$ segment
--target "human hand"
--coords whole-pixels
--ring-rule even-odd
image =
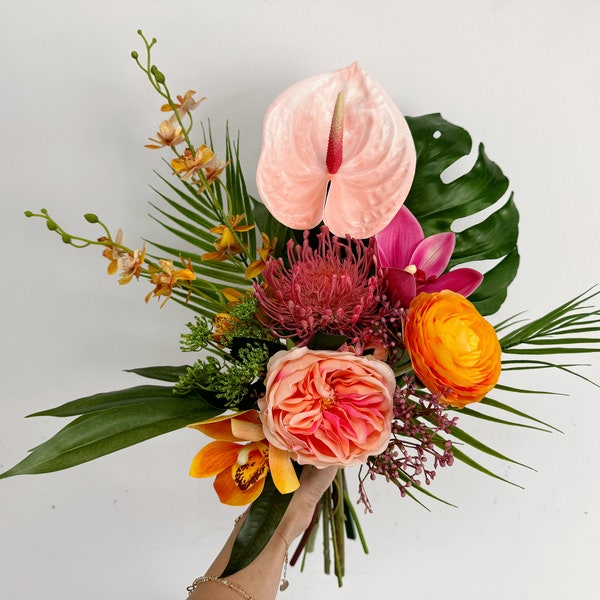
[[[277,530],[289,544],[294,539],[305,531],[311,524],[316,505],[333,481],[338,471],[337,467],[329,467],[322,469],[307,465],[303,467],[300,479],[300,486],[295,492]]]

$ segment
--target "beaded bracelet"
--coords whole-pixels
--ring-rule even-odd
[[[214,582],[223,585],[236,592],[243,598],[246,600],[254,600],[249,594],[239,587],[233,583],[225,579],[222,579],[215,576],[202,576],[195,579],[193,583],[188,587],[187,586],[188,595],[191,595],[198,585],[202,583],[209,582]]]
[[[199,584],[207,582],[213,582],[221,584],[238,593],[243,598],[246,600],[254,600],[249,594],[235,584],[226,579],[213,576],[204,575],[195,579],[191,585],[186,588],[188,592],[188,597],[192,594]],[[284,543],[286,550],[284,558],[283,573],[279,588],[283,592],[289,585],[289,581],[287,580],[288,552],[289,544],[281,532],[274,530],[280,536]],[[239,522],[247,513],[249,509],[235,519],[234,527],[237,526]]]

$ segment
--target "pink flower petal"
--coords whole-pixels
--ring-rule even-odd
[[[389,268],[386,272],[386,282],[391,301],[394,303],[400,301],[403,306],[409,306],[411,301],[416,295],[416,281],[413,275],[401,269]]]
[[[376,237],[380,262],[383,267],[392,267],[402,269],[406,267],[410,264],[410,260],[414,251],[424,238],[423,231],[418,221],[407,207],[402,206],[392,220],[383,230],[378,233]]]
[[[383,229],[397,212],[408,194],[414,174],[416,157],[412,136],[403,116],[383,88],[365,74],[356,62],[347,68],[310,78],[293,85],[276,98],[266,113],[263,129],[263,145],[257,172],[257,183],[260,196],[268,209],[280,222],[294,229],[307,229],[317,226],[322,218],[334,234],[341,236],[348,234],[356,238],[370,237]],[[334,175],[327,171],[326,159],[329,137],[336,99],[341,91],[344,99],[343,126],[343,161]]]
[[[409,264],[413,264],[419,269],[425,273],[427,277],[435,276],[436,277],[443,273],[449,262],[455,245],[455,234],[451,232],[445,232],[432,235],[421,242],[415,250],[413,255]]]
[[[420,291],[432,293],[441,291],[445,289],[458,293],[465,297],[469,296],[480,284],[483,279],[483,275],[480,272],[470,268],[460,268],[449,272],[441,276],[431,283],[424,285]]]

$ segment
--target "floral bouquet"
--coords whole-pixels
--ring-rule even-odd
[[[401,494],[419,502],[436,497],[428,488],[438,469],[460,461],[488,475],[504,479],[479,462],[478,454],[516,463],[476,438],[457,424],[463,415],[503,425],[547,429],[551,427],[492,396],[497,389],[515,394],[531,392],[498,383],[505,371],[554,368],[582,378],[573,365],[550,361],[549,355],[593,352],[600,340],[600,311],[589,303],[599,292],[587,291],[538,319],[523,323],[518,316],[493,325],[486,319],[500,308],[518,268],[518,214],[507,178],[480,146],[475,164],[465,173],[448,181],[446,170],[472,150],[470,134],[436,114],[405,118],[382,87],[356,65],[296,83],[273,101],[264,119],[263,142],[256,177],[259,200],[249,195],[239,159],[239,142],[227,137],[219,159],[209,126],[203,126],[200,144],[192,141],[193,112],[205,100],[192,91],[174,96],[150,55],[155,43],[140,32],[145,54],[131,54],[163,101],[164,120],[146,148],[171,151],[170,176],[162,176],[157,220],[179,241],[177,247],[154,242],[136,249],[126,245],[122,231],[113,232],[96,214],[85,214],[85,221],[100,228],[101,235],[90,238],[66,232],[46,209],[25,215],[39,218],[67,244],[77,248],[97,246],[121,285],[145,278],[151,285],[144,301],[178,302],[195,313],[181,337],[181,350],[191,357],[185,365],[132,368],[137,375],[161,382],[95,394],[35,414],[76,418],[0,478],[65,469],[183,427],[192,427],[210,438],[191,461],[190,476],[212,479],[221,503],[237,506],[252,505],[237,538],[224,577],[248,565],[267,544],[298,485],[303,466],[340,468],[331,489],[324,495],[291,561],[313,548],[318,529],[322,529],[326,573],[332,569],[342,585],[345,537],[364,541],[344,467],[359,465],[356,496],[365,511],[370,511],[367,480],[383,477]]]

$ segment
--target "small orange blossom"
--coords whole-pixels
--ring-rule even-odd
[[[267,261],[272,255],[277,243],[277,237],[273,238],[272,244],[266,233],[261,233],[263,244],[262,248],[258,249],[259,258],[251,263],[247,268],[244,276],[249,279],[257,277],[263,270]]]
[[[166,146],[171,147],[176,145],[184,141],[184,137],[180,126],[175,126],[169,121],[165,120],[160,123],[159,130],[156,135],[158,139],[153,138],[149,138],[150,141],[155,142],[155,144],[146,144],[145,147],[151,149],[159,149]]]
[[[234,232],[246,232],[254,228],[254,225],[240,225],[240,223],[245,217],[245,215],[233,215],[229,217],[229,224],[225,225],[220,225],[210,229],[211,233],[222,236],[213,243],[217,251],[203,254],[201,258],[204,261],[215,261],[219,262],[224,261],[231,255],[240,254],[245,250],[240,244],[235,236]]]
[[[161,305],[161,309],[170,297],[174,288],[180,285],[180,281],[192,281],[196,279],[190,258],[187,262],[180,256],[182,263],[187,267],[182,269],[175,269],[172,261],[168,260],[159,260],[160,269],[150,265],[149,270],[151,274],[151,281],[156,287],[146,296],[145,300],[146,304],[152,296],[157,297],[163,296],[166,298]],[[191,292],[191,288],[188,294],[188,299]]]
[[[106,244],[104,249],[102,255],[109,260],[109,264],[107,268],[107,271],[109,275],[115,274],[119,268],[119,260],[127,254],[123,249],[124,237],[123,231],[119,229],[115,237],[113,244]],[[98,242],[110,242],[108,237],[104,236],[99,238],[98,237]]]
[[[119,279],[119,284],[122,285],[128,284],[134,276],[139,279],[143,265],[145,261],[146,251],[145,243],[141,252],[137,248],[133,253],[130,252],[119,259],[119,267],[121,270],[121,275]]]
[[[169,119],[172,124],[176,119],[177,113],[181,119],[188,113],[198,107],[206,98],[204,97],[197,101],[193,97],[196,92],[193,90],[188,90],[183,97],[177,94],[178,103],[174,103],[174,106],[177,112]],[[173,108],[170,104],[166,104],[161,107],[161,112],[172,112]]]
[[[183,181],[191,181],[200,171],[207,184],[211,184],[219,177],[227,165],[219,160],[211,149],[203,144],[197,148],[195,152],[187,148],[181,156],[174,158],[171,162],[171,166],[174,172],[180,175]],[[201,183],[200,193],[204,188],[204,182],[201,178],[193,183]]]

